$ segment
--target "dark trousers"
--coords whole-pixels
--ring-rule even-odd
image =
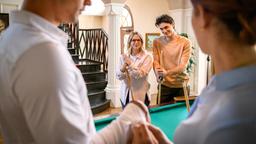
[[[122,100],[121,103],[123,110],[127,104],[128,104],[130,100],[129,99],[129,90],[128,92],[125,104],[122,103]],[[148,107],[150,104],[150,102],[147,94],[146,92],[144,104]]]
[[[184,93],[183,88],[172,88],[162,85],[161,86],[161,95],[160,104],[169,103],[174,103],[175,101],[174,102],[174,97],[180,96],[184,96]]]

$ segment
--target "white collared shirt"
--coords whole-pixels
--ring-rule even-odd
[[[116,74],[118,79],[121,80],[121,97],[120,97],[123,104],[125,105],[128,92],[129,90],[129,98],[130,102],[132,100],[131,95],[132,93],[136,100],[139,100],[143,102],[145,101],[145,96],[148,91],[150,87],[150,85],[148,81],[148,74],[152,67],[152,56],[144,50],[134,56],[130,55],[129,56],[131,62],[130,66],[128,68],[128,73],[130,78],[130,82],[128,79],[127,73],[123,72],[120,71],[120,69],[123,65],[124,64],[124,60],[123,56],[120,56],[120,61],[117,71],[116,69]],[[149,100],[150,100],[150,96],[148,95]]]
[[[145,115],[142,110],[133,104],[129,105],[117,120],[113,122],[99,133],[96,133],[91,110],[87,95],[87,90],[82,76],[80,72],[76,67],[66,47],[67,38],[66,34],[50,23],[41,17],[27,11],[15,11],[11,13],[11,23],[8,29],[1,35],[0,42],[0,123],[2,130],[5,144],[64,144],[111,143],[126,143],[128,134],[127,133],[130,122],[140,120],[145,121]]]

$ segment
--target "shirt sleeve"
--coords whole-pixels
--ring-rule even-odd
[[[131,76],[132,77],[136,79],[142,78],[147,76],[152,67],[152,59],[150,55],[148,55],[144,57],[143,56],[142,63],[137,66],[136,66],[133,64],[131,64],[128,68],[129,73]]]
[[[153,42],[153,49],[152,47],[153,51],[153,66],[154,70],[157,68],[162,68],[162,66],[160,64],[160,55],[161,51],[160,48],[160,44],[159,39],[155,39]]]
[[[29,128],[37,144],[42,144],[71,143],[75,142],[80,143],[89,143],[89,136],[96,130],[88,130],[90,114],[88,114],[89,110],[84,108],[82,104],[82,98],[79,94],[77,84],[78,79],[71,69],[66,68],[67,63],[62,62],[66,59],[61,59],[62,55],[58,52],[58,44],[48,43],[38,44],[23,54],[17,64],[16,75],[14,85],[15,92],[26,120]]]
[[[136,105],[132,103],[129,103],[121,114],[116,120],[111,123],[106,127],[99,132],[98,134],[93,137],[93,142],[91,143],[100,144],[123,144],[127,143],[130,133],[130,125],[134,122],[139,122],[137,121],[146,122],[146,118],[145,114],[142,110],[141,108],[140,108]]]
[[[64,62],[64,58],[56,49],[56,44],[46,43],[44,44],[38,45],[31,49],[22,56],[17,64],[16,69],[14,74],[13,87],[22,111],[26,120],[31,133],[36,143],[41,144],[72,144],[76,143],[78,144],[121,143],[126,143],[128,138],[130,123],[137,121],[146,121],[146,116],[144,111],[139,107],[134,104],[129,104],[118,118],[97,134],[94,126],[89,103],[86,95],[81,96],[79,92],[80,88],[76,85],[80,80],[74,72],[72,68],[70,69],[66,67],[68,65]]]
[[[117,79],[122,80],[126,80],[127,78],[126,73],[125,72],[121,72],[121,70],[120,70],[122,66],[124,63],[123,57],[121,56],[120,55],[119,62],[116,72]]]

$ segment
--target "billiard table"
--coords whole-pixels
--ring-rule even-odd
[[[170,140],[173,140],[174,133],[176,128],[180,122],[186,118],[188,114],[185,103],[183,102],[179,103],[171,104],[167,105],[153,108],[150,108],[150,112],[151,120],[152,124],[153,124],[159,127],[167,136]],[[95,125],[97,130],[99,130],[106,126],[107,125],[113,120],[117,117],[115,116],[111,116],[111,117],[95,120]]]

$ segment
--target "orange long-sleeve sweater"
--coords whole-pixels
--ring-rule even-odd
[[[186,38],[178,35],[174,35],[173,39],[169,40],[164,36],[162,36],[158,38],[153,41],[153,52],[154,62],[153,64],[154,70],[159,67],[164,69],[167,71],[168,75],[164,78],[163,85],[173,88],[179,88],[183,86],[184,81],[189,79],[189,78],[186,72],[185,74],[186,67],[189,61],[190,55],[191,57],[192,46],[191,41]]]

